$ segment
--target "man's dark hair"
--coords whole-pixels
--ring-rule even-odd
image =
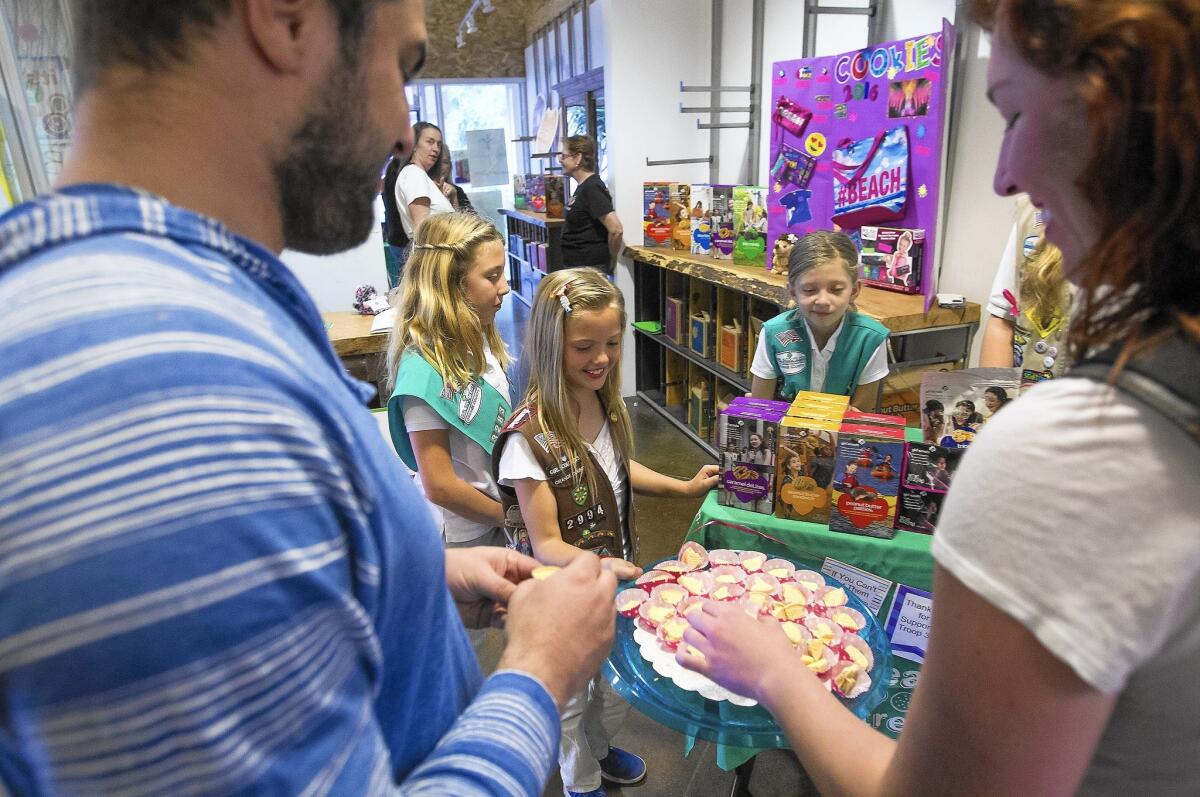
[[[91,87],[105,69],[119,62],[126,62],[150,71],[161,71],[187,60],[191,40],[198,36],[209,35],[219,19],[231,11],[231,0],[71,0],[74,48],[73,71],[75,93],[79,94]],[[344,55],[351,59],[355,57],[355,47],[366,27],[367,11],[380,0],[329,0],[337,16]]]

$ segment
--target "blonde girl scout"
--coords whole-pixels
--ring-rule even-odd
[[[1067,345],[1070,309],[1076,292],[1063,274],[1061,251],[1046,240],[1041,212],[1031,204],[1027,196],[1017,198],[1017,218],[995,277],[987,307],[989,315],[980,358],[980,365],[1002,367],[1014,366],[1020,369],[1022,390],[1040,382],[1061,376],[1068,367]]]
[[[717,484],[717,466],[704,466],[689,482],[668,477],[631,460],[632,436],[630,419],[621,396],[619,366],[627,318],[622,293],[599,271],[590,267],[555,271],[541,280],[531,311],[524,355],[530,364],[530,379],[524,401],[504,428],[494,454],[494,465],[505,511],[504,523],[510,546],[536,557],[542,564],[563,565],[588,551],[602,557],[620,579],[633,578],[641,572],[634,564],[636,549],[631,492],[661,496],[701,496]],[[608,745],[629,708],[598,673],[587,689],[569,701],[563,712],[559,762],[566,795],[604,795],[600,780],[623,784],[639,782],[645,775],[645,764],[638,756]]]
[[[878,383],[888,375],[887,328],[877,321],[855,311],[853,303],[862,288],[858,280],[858,252],[846,234],[818,230],[796,241],[789,254],[788,287],[796,306],[767,321],[760,332],[751,368],[753,396],[791,401],[800,390],[851,396],[851,405],[858,408],[875,406]]]
[[[429,217],[417,230],[401,282],[399,310],[389,345],[388,364],[394,388],[388,403],[389,428],[394,447],[407,466],[416,471],[423,490],[440,516],[447,546],[504,545],[500,496],[491,469],[492,450],[512,407],[506,370],[510,358],[493,320],[509,290],[502,237],[493,225],[472,213],[447,213]]]

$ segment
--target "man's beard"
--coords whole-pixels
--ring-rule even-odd
[[[369,235],[375,219],[374,198],[382,160],[373,150],[364,104],[353,99],[363,95],[358,69],[343,56],[343,60],[316,94],[317,109],[311,112],[293,135],[284,158],[274,165],[274,175],[280,198],[285,246],[298,251],[319,255],[338,253],[362,243]]]

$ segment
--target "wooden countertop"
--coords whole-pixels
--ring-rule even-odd
[[[625,255],[634,259],[732,289],[783,307],[791,305],[786,279],[762,268],[737,264],[731,261],[665,249],[630,246],[625,249]],[[969,301],[963,309],[952,309],[933,306],[927,314],[924,309],[924,296],[905,294],[864,286],[856,303],[859,311],[878,320],[895,333],[908,332],[932,327],[979,323],[981,316],[980,305]]]
[[[529,210],[510,208],[500,208],[498,212],[504,215],[512,216],[536,225],[546,227],[565,224],[565,219],[555,219],[547,218],[546,213],[539,213]]]
[[[386,351],[390,335],[386,333],[371,334],[370,329],[375,316],[357,314],[356,312],[331,312],[321,314],[327,326],[327,333],[333,345],[336,355],[345,356],[372,354]]]

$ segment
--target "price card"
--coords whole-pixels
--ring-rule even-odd
[[[901,584],[897,589],[886,624],[885,629],[895,655],[917,662],[923,662],[928,640],[932,614],[932,597],[931,593]]]

